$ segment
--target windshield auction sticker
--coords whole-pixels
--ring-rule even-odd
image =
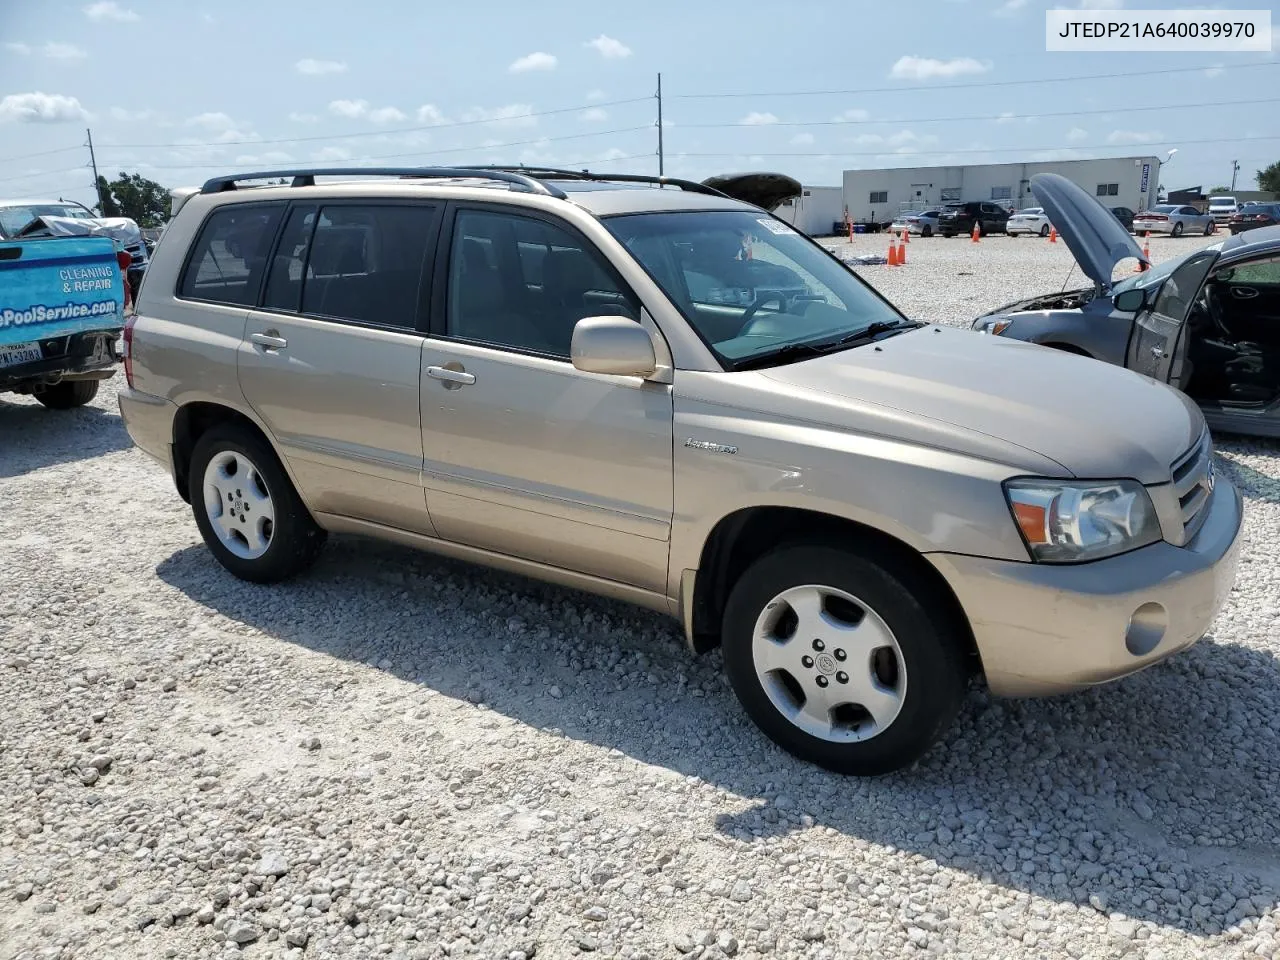
[[[1050,52],[1270,52],[1272,48],[1271,11],[1216,9],[1195,10],[1051,9],[1046,12],[1046,50]]]

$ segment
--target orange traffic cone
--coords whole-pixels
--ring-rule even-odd
[[[887,264],[890,266],[898,266],[898,248],[896,242],[896,240],[891,238],[887,259]]]
[[[1150,234],[1148,230],[1144,236],[1143,257],[1147,262],[1140,261],[1136,264],[1133,273],[1139,273],[1144,272],[1149,266],[1150,253],[1149,246],[1149,238]]]
[[[898,265],[900,266],[905,265],[907,261],[906,240],[906,231],[904,231],[904,238],[898,247]]]
[[[902,232],[901,240],[903,245],[909,243],[909,233],[908,229],[904,228]]]
[[[971,242],[975,243],[979,243],[980,241],[981,232],[979,224],[975,221],[971,236]]]
[[[1049,237],[1049,243],[1057,243],[1057,235],[1056,228],[1052,224],[1051,227]]]

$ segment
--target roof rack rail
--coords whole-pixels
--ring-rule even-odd
[[[566,199],[567,195],[562,190],[545,184],[533,176],[501,168],[473,167],[352,167],[348,168],[313,168],[280,170],[238,174],[212,178],[204,182],[201,192],[205,194],[224,192],[237,189],[237,182],[292,177],[292,187],[314,186],[316,176],[422,178],[427,179],[483,179],[506,183],[523,191]]]
[[[725,193],[705,184],[678,178],[633,174],[620,174],[594,173],[587,170],[578,171],[548,167],[533,167],[497,165],[472,168],[478,170],[521,174],[541,180],[556,179],[598,182],[642,183],[663,186],[674,186],[686,191],[722,197],[729,197]]]

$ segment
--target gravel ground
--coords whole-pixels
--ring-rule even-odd
[[[1280,957],[1280,580],[1280,449],[1277,444],[1221,438],[1221,465],[1247,493],[1246,542],[1237,588],[1207,639],[1176,659],[1100,690],[1046,701],[993,701],[976,685],[952,734],[915,769],[877,780],[843,779],[794,762],[751,728],[722,678],[718,653],[691,661],[673,625],[641,611],[381,544],[336,537],[312,573],[286,587],[260,588],[236,581],[214,564],[168,478],[130,444],[115,410],[113,380],[89,409],[56,415],[21,399],[0,397],[0,957],[379,957],[891,957],[1166,958]],[[1071,261],[1063,245],[992,237],[976,247],[965,240],[913,240],[906,268],[860,268],[911,314],[949,323],[1061,283]],[[1202,242],[1151,240],[1156,260]],[[881,238],[859,238],[859,251],[881,250]]]

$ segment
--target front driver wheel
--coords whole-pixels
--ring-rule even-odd
[[[326,532],[316,524],[269,445],[252,431],[233,423],[213,427],[196,442],[189,470],[189,497],[196,523],[208,548],[225,568],[240,579],[260,583],[273,583],[293,577],[313,564],[326,540]]]
[[[817,544],[779,548],[754,563],[733,587],[726,608],[722,634],[726,672],[748,715],[770,739],[797,757],[843,774],[878,775],[907,766],[925,753],[947,729],[958,711],[968,682],[961,635],[930,591],[920,589],[920,578],[904,566],[871,559],[871,555]]]

